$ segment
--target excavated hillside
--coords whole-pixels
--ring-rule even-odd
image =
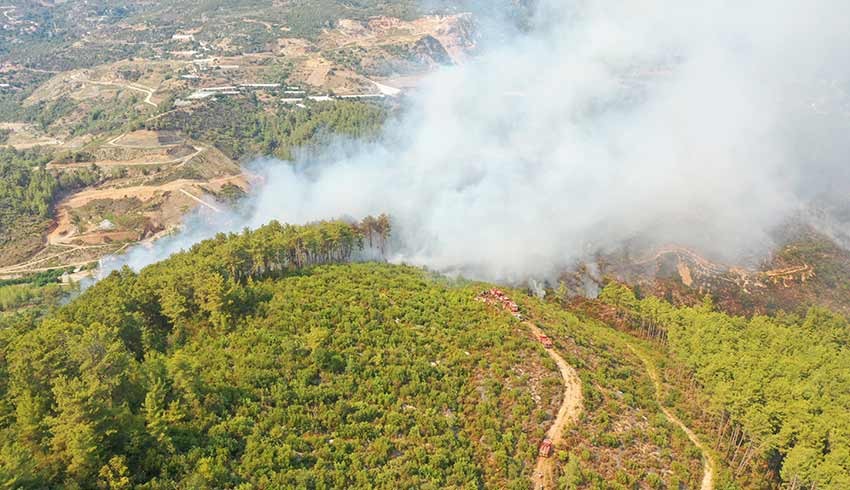
[[[0,277],[17,277],[60,267],[80,267],[88,265],[107,255],[122,251],[129,246],[144,240],[152,240],[179,227],[188,212],[200,206],[210,213],[220,212],[222,207],[216,203],[243,195],[249,188],[249,176],[235,163],[218,150],[204,144],[176,137],[172,132],[136,131],[121,135],[87,152],[83,161],[55,160],[47,165],[48,170],[67,177],[77,172],[95,173],[101,179],[93,185],[63,195],[54,203],[52,222],[46,220],[40,246],[34,244],[19,253],[13,253],[18,243],[8,243],[9,251],[0,258]]]
[[[723,311],[746,315],[772,313],[781,310],[802,312],[811,305],[821,305],[850,315],[850,253],[827,237],[811,229],[792,235],[757,267],[729,264],[712,261],[691,248],[671,245],[656,248],[635,256],[623,253],[600,256],[595,262],[578,267],[575,271],[561,276],[570,293],[581,295],[593,295],[609,279],[632,285],[641,293],[666,298],[676,304],[691,305],[700,303],[707,294]]]

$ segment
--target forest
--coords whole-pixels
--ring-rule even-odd
[[[793,488],[850,489],[850,379],[850,327],[845,317],[820,307],[812,307],[804,316],[780,312],[773,316],[735,317],[716,311],[709,297],[700,306],[677,308],[655,297],[637,299],[630,289],[617,283],[611,283],[602,291],[601,300],[617,309],[612,323],[624,325],[633,332],[654,340],[688,369],[691,382],[707,395],[710,405],[701,408],[713,422],[712,435],[731,466],[741,472],[750,465],[761,463],[767,468],[764,474]]]
[[[28,309],[33,309],[36,314],[45,312],[62,302],[74,288],[59,284],[61,276],[69,269],[53,269],[18,278],[0,280],[0,316],[13,313],[19,313]]]
[[[32,310],[0,317],[0,481],[13,488],[528,488],[539,444],[559,407],[563,384],[542,346],[515,317],[474,300],[487,285],[441,277],[418,268],[352,260],[380,257],[392,228],[385,214],[353,222],[334,221],[295,226],[274,222],[253,231],[216,236],[137,273],[125,268],[110,275],[64,306],[44,314]],[[510,294],[554,336],[557,347],[581,370],[588,413],[556,456],[564,487],[625,489],[647,480],[655,488],[690,486],[699,480],[701,462],[685,436],[658,416],[651,383],[638,362],[599,325],[585,324],[572,314],[514,291]]]
[[[510,367],[522,357],[538,358],[540,347],[526,336],[511,336],[516,320],[476,302],[473,286],[436,277],[416,268],[375,264],[330,265],[380,242],[389,231],[380,216],[360,223],[328,222],[299,227],[274,223],[252,232],[216,237],[137,273],[125,269],[114,273],[39,322],[31,314],[0,318],[0,481],[11,488],[339,488],[458,487],[525,488],[538,441],[529,439],[528,424],[545,418]],[[513,407],[506,415],[499,406]]]
[[[179,111],[147,123],[149,129],[161,129],[178,130],[197,140],[210,142],[231,158],[242,160],[258,156],[273,156],[286,160],[293,160],[295,148],[307,149],[325,142],[333,135],[359,139],[368,139],[377,135],[388,115],[389,109],[379,104],[350,101],[312,102],[304,109],[294,109],[288,105],[282,105],[269,109],[255,98],[240,99],[223,99],[191,111]]]
[[[0,148],[0,232],[0,263],[26,256],[42,245],[42,233],[49,222],[54,202],[59,194],[90,185],[101,180],[102,176],[98,170],[86,169],[75,172],[56,174],[50,172],[44,167],[51,160],[51,153],[37,149],[29,150],[18,150],[8,148]]]
[[[119,269],[62,307],[0,315],[0,480],[14,488],[412,488],[527,488],[536,448],[557,408],[559,377],[543,350],[517,319],[474,300],[485,285],[438,276],[421,269],[357,260],[380,257],[392,230],[390,218],[384,215],[355,222],[331,221],[295,226],[273,222],[256,230],[216,236],[138,272]],[[694,488],[701,478],[701,453],[658,410],[661,402],[677,406],[678,390],[658,400],[647,370],[632,349],[653,349],[660,369],[683,365],[689,380],[708,400],[689,423],[703,417],[715,424],[694,426],[724,459],[716,488],[772,488],[769,480],[796,488],[846,488],[848,443],[848,326],[845,318],[815,307],[806,316],[734,317],[716,311],[710,300],[699,306],[678,308],[654,297],[638,298],[627,288],[612,282],[603,290],[598,305],[613,315],[605,323],[512,290],[525,315],[552,336],[555,347],[581,375],[585,412],[556,453],[560,484],[565,488]],[[43,275],[26,284],[2,284],[7,288],[50,286],[56,275]],[[625,327],[629,336],[606,325]]]
[[[68,304],[44,313],[34,309],[0,316],[0,481],[14,488],[506,488],[527,489],[539,443],[557,410],[562,387],[558,373],[541,346],[515,317],[474,300],[485,285],[438,276],[421,269],[378,263],[349,263],[364,257],[380,257],[391,231],[391,220],[384,215],[353,222],[334,221],[295,226],[274,222],[253,231],[217,236],[137,273],[125,268],[100,281]],[[694,484],[700,473],[699,459],[684,436],[658,417],[650,383],[637,361],[604,335],[604,327],[584,325],[577,317],[545,303],[522,300],[523,307],[555,335],[557,345],[581,371],[589,413],[569,435],[569,444],[555,456],[562,467],[560,481],[569,488],[628,488],[640,481],[652,481],[655,488]],[[5,284],[6,288],[48,286],[55,276],[44,274],[25,284]],[[617,462],[625,459],[636,461],[624,468]]]

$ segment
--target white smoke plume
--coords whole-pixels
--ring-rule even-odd
[[[346,216],[388,213],[393,217],[395,242],[392,259],[484,279],[513,281],[550,275],[599,249],[613,249],[636,237],[688,245],[728,260],[768,250],[771,230],[814,200],[848,194],[848,133],[850,117],[850,32],[846,23],[850,4],[842,0],[733,1],[617,0],[580,1],[544,0],[538,4],[530,32],[512,34],[485,45],[482,54],[464,65],[446,68],[428,78],[402,116],[388,123],[379,142],[340,144],[291,164],[266,160],[260,163],[266,182],[253,199],[248,226],[259,226],[272,219],[295,223]],[[154,254],[131,254],[137,265],[221,229],[187,226],[188,232]]]

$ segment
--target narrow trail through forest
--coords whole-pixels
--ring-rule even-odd
[[[653,363],[630,344],[627,343],[628,348],[642,361],[655,387],[655,399],[666,418],[683,430],[692,443],[699,449],[702,454],[703,460],[703,477],[700,490],[714,490],[714,476],[716,464],[712,455],[700,441],[697,435],[662,404],[663,389],[659,376]]]
[[[583,399],[581,381],[575,369],[571,366],[552,348],[547,348],[547,352],[557,365],[564,382],[564,397],[555,420],[553,424],[547,432],[546,437],[551,440],[554,448],[558,447],[562,440],[565,427],[569,424],[576,423],[581,413],[583,405]],[[556,488],[555,475],[556,457],[538,457],[537,463],[532,476],[535,490],[546,490]],[[546,334],[542,330],[530,321],[523,322],[537,338]]]

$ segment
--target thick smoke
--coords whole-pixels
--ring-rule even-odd
[[[830,202],[848,192],[848,145],[850,33],[845,24],[850,5],[841,0],[732,2],[728,1],[609,0],[568,2],[552,0],[539,3],[530,31],[499,38],[472,61],[442,70],[427,79],[401,117],[387,124],[384,136],[376,143],[343,143],[293,164],[261,161],[266,184],[257,192],[247,224],[257,227],[274,218],[288,223],[386,212],[394,218],[394,260],[485,279],[510,280],[547,276],[597,250],[612,250],[635,238],[690,246],[731,261],[770,250],[770,231],[817,200]],[[191,240],[220,230],[188,226]]]

